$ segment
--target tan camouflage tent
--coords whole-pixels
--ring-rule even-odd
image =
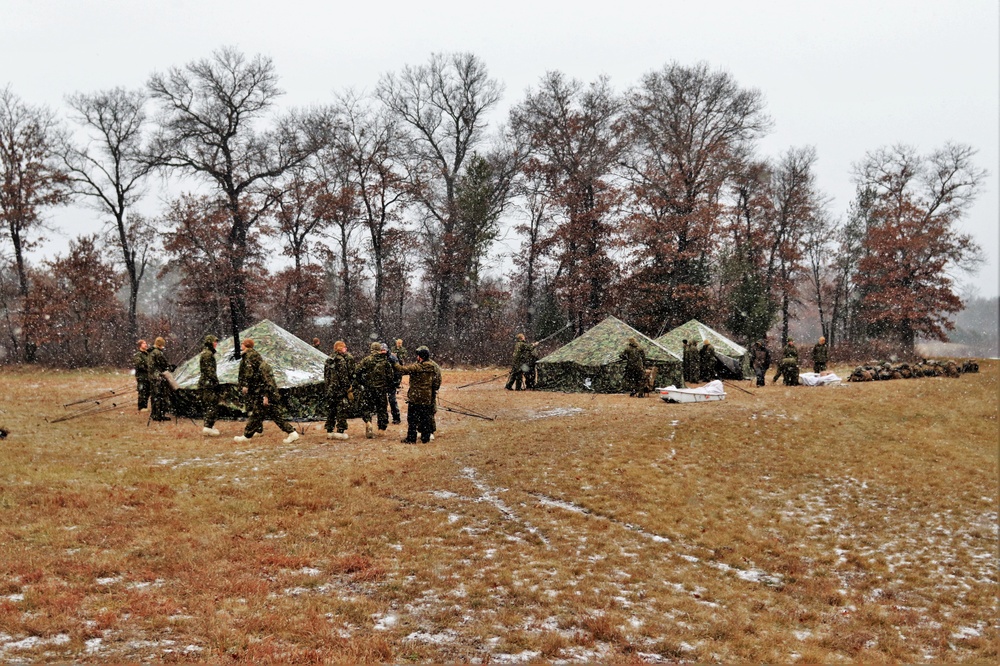
[[[283,400],[288,418],[298,420],[319,420],[325,418],[324,381],[324,366],[327,355],[269,320],[264,320],[240,332],[240,339],[253,338],[255,348],[270,365]],[[217,372],[222,387],[219,418],[242,418],[246,416],[243,401],[237,389],[239,362],[233,358],[233,337],[221,339],[216,352]],[[201,415],[197,386],[200,373],[198,354],[178,366],[174,374],[180,389],[176,391],[175,402],[179,415],[194,417]]]
[[[681,358],[617,318],[611,316],[569,343],[538,361],[536,388],[555,391],[615,393],[625,390],[622,378],[625,364],[619,357],[627,345],[628,337],[635,337],[646,356],[646,367],[658,367],[657,386],[672,385],[683,387]]]
[[[700,348],[703,340],[709,340],[713,347],[719,364],[720,375],[724,378],[741,379],[750,378],[754,376],[750,367],[750,362],[748,350],[694,318],[656,339],[656,342],[683,359],[683,340],[697,340]]]

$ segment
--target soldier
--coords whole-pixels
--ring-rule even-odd
[[[170,370],[170,366],[164,354],[165,342],[164,338],[158,336],[154,342],[154,347],[149,353],[149,376],[151,383],[151,419],[155,421],[166,421],[170,419],[166,416],[168,398],[170,387],[162,373]]]
[[[147,410],[150,399],[150,392],[149,359],[148,344],[144,339],[140,339],[137,344],[138,349],[133,356],[134,373],[137,385],[138,399],[138,411],[143,412]]]
[[[315,336],[312,340],[312,345],[315,349],[320,350],[321,348],[321,342],[319,338]]]
[[[435,427],[434,420],[434,404],[441,381],[440,370],[436,363],[430,362],[430,353],[428,347],[422,346],[416,350],[417,363],[405,365],[398,364],[393,368],[399,373],[410,376],[408,395],[407,434],[401,441],[405,443],[415,444],[419,432],[422,444],[431,441]]]
[[[393,380],[392,385],[387,388],[387,397],[393,424],[397,425],[401,423],[401,417],[397,399],[397,392],[401,385],[402,376],[393,369]],[[403,344],[402,338],[395,341],[395,347],[391,353],[387,351],[387,355],[391,367],[397,364],[404,364],[407,352]]]
[[[688,373],[691,378],[685,377],[685,381],[691,383],[697,383],[701,380],[700,371],[700,365],[698,345],[696,340],[692,339],[686,342],[686,348],[689,360]]]
[[[640,347],[635,337],[629,337],[626,348],[620,353],[619,360],[625,361],[625,367],[623,373],[623,382],[626,388],[630,389],[629,397],[637,396],[644,399],[646,390],[645,363],[645,353]]]
[[[325,425],[328,439],[348,440],[346,420],[350,402],[353,398],[352,389],[354,374],[354,361],[353,356],[349,354],[345,342],[337,340],[334,345],[334,353],[326,360],[324,370],[324,377],[326,396],[328,407],[328,415]]]
[[[716,379],[717,375],[716,369],[717,361],[715,354],[713,345],[706,338],[699,352],[699,363],[700,377],[701,381],[706,382]]]
[[[523,385],[527,359],[530,347],[526,341],[523,333],[518,333],[517,335],[512,357],[512,368],[505,389],[519,391],[524,390]]]
[[[203,435],[212,437],[220,435],[220,431],[213,427],[217,419],[218,403],[218,393],[219,381],[217,375],[217,365],[215,355],[219,340],[213,335],[207,335],[204,340],[203,349],[199,357],[200,376],[198,386],[204,414]]]
[[[289,422],[285,419],[280,406],[280,394],[270,365],[254,348],[254,340],[247,338],[241,342],[241,363],[239,372],[241,391],[246,396],[249,408],[247,421],[243,435],[234,437],[234,441],[240,443],[248,441],[257,433],[263,433],[263,422],[266,418],[272,420],[287,436],[283,440],[287,445],[299,439],[299,434]]]
[[[442,372],[440,366],[433,360],[428,357],[428,362],[433,366],[434,372],[434,378],[432,381],[432,407],[430,427],[430,432],[429,441],[435,441],[436,427],[437,395],[442,382]]]
[[[399,363],[405,365],[408,358],[408,353],[407,349],[403,345],[403,339],[395,339],[395,346],[393,350],[393,354],[395,354],[399,361]]]
[[[754,343],[751,347],[750,352],[751,364],[756,376],[756,386],[760,387],[766,385],[766,374],[771,362],[771,356],[766,344],[766,337]]]
[[[373,341],[370,345],[370,353],[357,365],[356,378],[360,389],[361,407],[362,418],[365,424],[365,436],[369,439],[375,437],[372,427],[372,413],[375,413],[379,435],[384,434],[388,424],[387,401],[387,391],[394,381],[394,371],[387,358],[387,348],[383,349],[383,344]]]
[[[690,373],[691,365],[691,357],[687,339],[682,339],[682,371],[684,382],[692,382],[691,371]]]
[[[825,336],[821,336],[812,351],[813,365],[813,371],[816,373],[820,373],[826,370],[828,361],[828,349]]]
[[[793,340],[789,338],[787,343],[784,348],[782,360],[778,364],[775,376],[772,380],[772,384],[776,382],[780,375],[783,379],[783,383],[787,386],[799,386],[799,363],[798,352]]]
[[[535,350],[539,342],[529,344],[526,351],[525,365],[526,369],[524,374],[525,380],[525,390],[534,390],[536,381],[536,368],[538,357]]]

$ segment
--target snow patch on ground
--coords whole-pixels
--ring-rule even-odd
[[[376,614],[372,616],[376,621],[373,628],[377,631],[386,631],[394,627],[398,623],[399,619],[397,615],[392,613],[384,615]]]
[[[496,663],[510,664],[517,663],[524,663],[532,661],[540,657],[542,653],[538,651],[526,650],[516,654],[502,653],[491,654],[490,657],[491,662]]]
[[[575,416],[584,412],[583,408],[575,407],[560,407],[530,413],[527,418],[530,420],[536,420],[549,418]]]
[[[457,637],[457,633],[451,629],[438,633],[431,633],[420,631],[414,632],[406,636],[404,640],[422,643],[439,645],[451,643],[455,641]]]
[[[470,481],[480,494],[479,498],[474,501],[484,502],[491,505],[498,510],[505,519],[520,523],[530,533],[538,538],[546,547],[550,547],[549,542],[539,530],[526,521],[519,518],[515,512],[499,497],[498,493],[507,492],[505,488],[491,488],[480,479],[476,470],[470,466],[462,469],[461,475]]]

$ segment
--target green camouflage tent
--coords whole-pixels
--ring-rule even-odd
[[[683,359],[683,340],[697,340],[700,348],[703,340],[709,340],[714,349],[716,357],[719,361],[720,373],[723,378],[742,379],[748,379],[754,376],[750,367],[749,351],[696,319],[692,319],[656,339],[657,343],[679,356]]]
[[[635,337],[646,356],[646,366],[658,368],[657,385],[662,387],[671,384],[683,388],[681,358],[615,317],[611,316],[569,343],[538,361],[536,388],[556,391],[616,393],[625,390],[622,378],[625,364],[619,357],[625,348],[629,337]]]
[[[240,333],[240,339],[253,338],[255,348],[272,367],[275,380],[281,393],[288,418],[298,420],[322,420],[326,414],[324,394],[324,366],[327,355],[269,320],[264,320]],[[220,418],[246,418],[245,408],[237,387],[239,362],[233,358],[233,337],[228,337],[219,341],[216,355],[218,376],[222,387],[219,414]],[[202,412],[198,398],[199,360],[197,355],[177,367],[174,376],[180,388],[175,394],[175,403],[179,416],[199,417]]]

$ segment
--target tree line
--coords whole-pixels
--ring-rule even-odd
[[[233,335],[265,315],[303,338],[345,339],[356,346],[401,335],[429,343],[440,358],[464,364],[505,360],[514,332],[540,337],[563,328],[570,338],[612,313],[654,337],[695,316],[747,343],[772,331],[787,340],[790,321],[808,307],[833,348],[880,340],[908,353],[918,337],[943,339],[962,303],[956,292],[955,271],[975,269],[981,250],[956,225],[976,199],[985,177],[972,147],[950,143],[925,154],[905,145],[878,146],[854,166],[855,197],[844,217],[835,217],[815,180],[816,149],[796,146],[775,157],[762,156],[758,144],[772,126],[762,93],[705,64],[665,64],[621,93],[604,77],[585,83],[551,70],[495,123],[505,90],[474,53],[433,54],[426,62],[383,75],[368,95],[344,89],[327,103],[303,109],[282,109],[278,75],[271,58],[223,47],[206,58],[152,74],[144,88],[70,93],[65,116],[20,99],[9,86],[0,90],[0,211],[4,226],[0,276],[0,359],[75,366],[123,363],[140,335],[170,334],[184,347],[208,333]],[[103,233],[74,238],[66,254],[33,264],[27,258],[64,204],[88,201],[105,220]],[[155,217],[137,212],[157,176],[193,187],[165,202]],[[502,247],[512,261],[497,261]]]

